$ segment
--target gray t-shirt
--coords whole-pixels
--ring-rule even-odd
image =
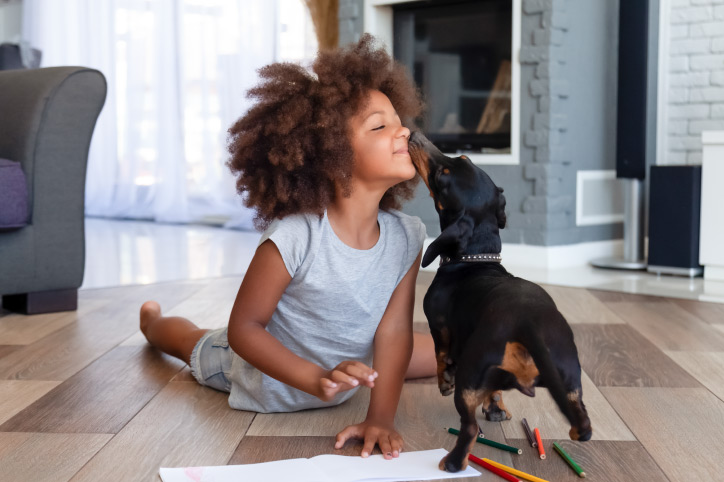
[[[269,239],[277,246],[292,279],[265,329],[296,355],[329,370],[345,360],[361,361],[369,366],[372,362],[374,336],[394,290],[411,267],[422,248],[426,232],[421,219],[396,211],[379,211],[378,220],[380,235],[378,241],[370,250],[358,250],[344,244],[335,234],[325,213],[322,219],[315,215],[295,215],[274,222],[263,235],[259,244]],[[231,408],[267,413],[285,412],[336,405],[350,398],[357,389],[341,393],[328,403],[265,375],[234,353],[229,378],[232,385],[229,401]]]

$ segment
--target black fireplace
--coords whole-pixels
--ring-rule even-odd
[[[436,1],[432,0],[397,4],[393,6],[394,57],[407,66],[425,97],[426,111],[419,127],[443,152],[462,153],[510,153],[511,141],[511,76],[512,0]]]

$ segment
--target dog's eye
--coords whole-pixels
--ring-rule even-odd
[[[450,182],[449,169],[444,168],[442,169],[438,169],[435,173],[435,179],[438,185],[442,188],[447,186]]]

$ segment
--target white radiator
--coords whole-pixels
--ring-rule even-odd
[[[700,234],[700,264],[705,267],[704,272],[705,280],[724,281],[724,131],[704,131],[702,135],[703,152],[702,163],[701,223]]]

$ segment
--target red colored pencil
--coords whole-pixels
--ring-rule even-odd
[[[510,482],[520,482],[520,480],[514,477],[508,473],[499,468],[495,467],[479,458],[471,454],[469,454],[468,458],[475,463],[491,472],[492,472]]]
[[[539,452],[539,455],[540,459],[546,459],[546,456],[542,442],[540,432],[538,428],[534,428],[534,432],[537,443],[537,447]]]

